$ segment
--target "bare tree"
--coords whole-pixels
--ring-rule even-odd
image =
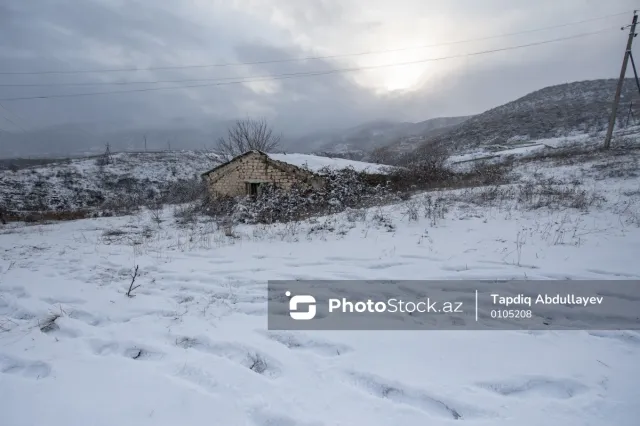
[[[225,159],[230,159],[251,150],[257,150],[265,152],[271,152],[279,146],[281,140],[281,136],[275,134],[265,119],[256,120],[248,118],[241,120],[237,120],[228,130],[226,137],[221,137],[218,141],[216,150],[216,154]]]

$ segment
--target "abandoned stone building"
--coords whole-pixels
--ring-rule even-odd
[[[268,183],[272,183],[283,189],[290,189],[295,183],[308,184],[310,188],[320,188],[323,183],[322,177],[300,167],[273,159],[261,151],[249,151],[234,158],[230,161],[220,165],[202,174],[212,196],[230,196],[255,195],[259,194],[261,185]]]
[[[363,172],[370,166],[376,168],[380,166],[366,163],[301,154],[267,154],[261,151],[253,150],[240,155],[202,174],[202,178],[206,181],[210,194],[215,197],[226,196],[231,197],[260,194],[262,184],[273,184],[285,190],[291,188],[294,184],[305,185],[312,189],[319,189],[325,184],[322,175],[316,172],[317,168],[334,166],[353,167]],[[312,162],[314,167],[309,167],[308,162]]]

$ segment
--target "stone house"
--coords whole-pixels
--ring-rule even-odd
[[[253,150],[240,155],[202,174],[203,178],[206,182],[210,192],[214,197],[229,196],[259,195],[261,185],[270,183],[284,189],[289,189],[296,183],[308,185],[310,189],[320,189],[324,183],[322,176],[298,166],[274,159],[267,154],[257,150]]]
[[[384,181],[389,170],[388,166],[337,158],[331,158],[307,154],[269,154],[256,150],[252,150],[240,155],[202,174],[202,178],[206,181],[210,194],[215,197],[228,196],[232,197],[259,194],[261,190],[261,185],[269,183],[284,189],[289,189],[295,184],[306,186],[312,190],[322,188],[325,183],[324,172],[328,170],[337,170],[349,168],[366,174]]]

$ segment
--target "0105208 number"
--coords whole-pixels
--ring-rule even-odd
[[[504,318],[513,319],[528,318],[532,318],[532,314],[531,310],[491,310],[490,314],[491,318],[498,319]]]

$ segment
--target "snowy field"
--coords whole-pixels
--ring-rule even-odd
[[[612,279],[640,279],[640,183],[637,178],[584,182],[585,187],[605,197],[586,211],[568,208],[527,210],[519,208],[515,200],[478,205],[468,201],[472,190],[438,194],[451,200],[440,207],[428,207],[425,194],[401,204],[282,225],[241,225],[225,231],[206,221],[178,227],[169,207],[159,223],[150,211],[133,216],[28,226],[13,223],[0,230],[0,425],[97,426],[255,425],[260,426],[401,425],[443,425],[461,421],[479,425],[637,426],[640,415],[640,334],[635,332],[359,331],[269,332],[266,328],[266,281],[278,279]],[[132,297],[126,297],[136,265],[139,269]],[[553,172],[575,174],[575,168]]]

